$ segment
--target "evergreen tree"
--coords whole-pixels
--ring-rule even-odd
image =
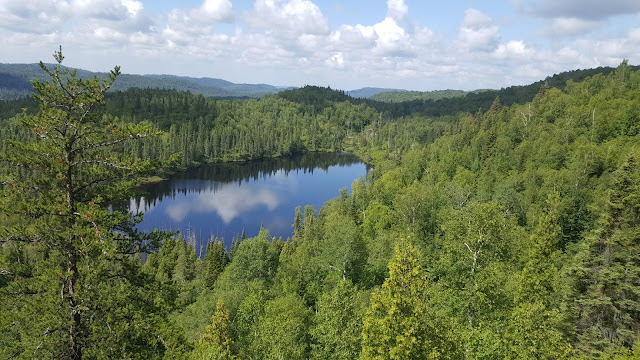
[[[385,281],[381,289],[372,294],[371,303],[365,318],[362,333],[362,359],[424,359],[455,358],[459,357],[459,352],[446,326],[438,322],[427,309],[425,294],[428,284],[426,277],[419,264],[419,254],[408,239],[401,239],[396,246],[394,258],[389,265],[389,276]]]
[[[142,124],[130,125],[100,113],[97,108],[103,103],[103,96],[119,75],[119,67],[110,72],[107,79],[78,79],[75,72],[62,67],[63,56],[61,50],[53,54],[57,64],[51,70],[40,62],[40,67],[49,77],[48,81],[34,81],[34,98],[41,107],[36,115],[21,114],[18,119],[34,134],[26,142],[8,141],[7,153],[1,155],[5,161],[28,172],[28,177],[4,176],[0,183],[0,211],[6,225],[0,228],[0,244],[3,252],[8,248],[22,256],[28,256],[30,270],[21,269],[22,264],[11,262],[10,267],[14,275],[9,284],[0,290],[0,301],[3,310],[0,316],[1,357],[67,358],[78,359],[84,357],[160,357],[172,341],[163,338],[163,317],[153,303],[153,297],[146,293],[153,281],[142,274],[133,254],[151,251],[165,235],[160,233],[140,234],[133,227],[142,218],[116,209],[110,210],[110,205],[128,198],[128,188],[140,173],[153,167],[149,161],[133,161],[118,155],[117,148],[125,142],[157,133],[149,126]]]
[[[215,312],[212,318],[212,323],[206,327],[205,332],[201,337],[193,353],[191,358],[199,360],[209,359],[213,360],[232,359],[231,349],[233,342],[231,337],[229,313],[225,306],[223,301],[218,299]]]
[[[640,328],[640,294],[638,290],[640,282],[640,167],[636,156],[632,154],[614,175],[613,184],[609,192],[605,211],[599,220],[597,227],[586,239],[583,249],[578,255],[579,262],[574,274],[577,295],[574,308],[575,314],[578,319],[576,332],[578,337],[577,349],[582,353],[591,357],[598,357],[607,352],[620,347],[632,348]]]
[[[204,259],[204,277],[205,283],[208,288],[212,289],[218,277],[222,272],[229,261],[223,242],[216,239],[211,239],[208,244]]]
[[[553,296],[557,293],[557,278],[558,270],[553,263],[556,256],[555,247],[560,237],[560,228],[558,224],[558,216],[559,196],[554,192],[547,201],[548,208],[541,216],[537,227],[531,237],[532,250],[528,261],[523,269],[519,287],[516,292],[515,301],[516,305],[511,314],[505,337],[507,358],[512,359],[560,359],[569,357],[571,347],[560,330],[561,320],[558,308],[554,308]]]

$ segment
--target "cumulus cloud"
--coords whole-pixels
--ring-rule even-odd
[[[393,18],[395,20],[399,21],[403,19],[408,13],[408,7],[404,0],[387,0],[387,6],[388,8],[387,17]]]
[[[219,21],[228,20],[233,14],[232,7],[232,3],[228,0],[205,0],[200,8],[200,9],[204,18],[210,21]]]
[[[460,88],[497,87],[534,81],[555,72],[601,65],[617,65],[624,57],[636,64],[640,53],[640,28],[629,29],[634,20],[628,16],[615,23],[607,17],[640,12],[640,1],[611,0],[606,2],[587,0],[509,0],[515,7],[526,11],[519,13],[535,16],[544,29],[526,35],[528,24],[506,23],[504,19],[516,15],[505,12],[504,18],[493,17],[495,13],[471,9],[465,11],[459,27],[451,34],[434,31],[412,18],[406,0],[388,0],[377,18],[351,23],[331,24],[321,3],[311,0],[255,0],[251,8],[241,13],[234,8],[231,0],[199,0],[193,8],[179,8],[158,12],[146,8],[141,0],[0,0],[0,45],[7,49],[4,62],[28,58],[37,60],[49,56],[49,51],[62,44],[71,60],[79,56],[92,56],[85,66],[97,70],[116,63],[133,72],[167,72],[178,68],[182,75],[223,77],[239,82],[263,81],[286,85],[313,83],[322,78],[322,85],[408,87],[421,88],[456,87]],[[336,16],[356,16],[352,9],[334,10]],[[553,43],[538,35],[533,43],[530,36],[541,34],[553,37]],[[433,29],[443,29],[435,23]],[[505,32],[517,28],[517,32]]]
[[[388,17],[381,22],[374,25],[373,27],[377,35],[376,45],[376,49],[379,54],[390,56],[404,56],[409,54],[409,37],[403,28],[399,26],[393,18]]]
[[[636,0],[609,0],[605,1],[599,0],[536,0],[530,7],[530,12],[537,16],[552,18],[573,18],[593,20],[601,20],[612,16],[619,15],[631,14],[640,12],[640,1]]]
[[[503,60],[505,59],[514,60],[533,60],[536,54],[534,50],[526,45],[524,41],[518,40],[520,41],[510,41],[505,44],[500,44],[494,53],[495,58]]]
[[[122,5],[126,8],[129,13],[134,16],[138,14],[144,7],[142,3],[138,1],[130,0],[121,0]]]
[[[176,8],[170,11],[168,15],[168,24],[165,30],[165,34],[169,36],[176,34],[179,36],[191,34],[202,34],[211,33],[214,24],[222,22],[229,21],[233,16],[232,3],[228,0],[204,0],[201,6],[197,8],[185,9]]]
[[[500,40],[499,28],[495,24],[491,18],[480,11],[469,7],[465,12],[463,21],[458,34],[457,42],[460,47],[465,50],[490,52],[498,47]]]
[[[583,39],[576,41],[576,45],[580,48],[580,53],[588,55],[607,66],[617,66],[624,58],[628,59],[636,54],[640,54],[640,28],[635,28],[629,30],[625,35],[618,38],[609,39],[596,41]],[[631,60],[639,61],[637,57]]]
[[[556,36],[574,36],[588,33],[596,29],[601,26],[601,23],[597,21],[586,20],[575,18],[558,17],[551,20],[551,22],[548,26],[546,32],[551,35]]]
[[[115,21],[124,19],[131,14],[130,10],[142,5],[143,4],[131,1],[126,3],[119,0],[72,0],[68,5],[70,9],[77,17],[93,19],[99,19]]]
[[[4,19],[0,26],[16,31],[39,34],[67,31],[71,33],[74,27],[84,27],[83,31],[93,31],[102,28],[109,28],[116,32],[148,31],[152,23],[144,14],[144,7],[141,2],[133,0],[81,0],[59,1],[35,0],[36,1],[7,0],[0,3],[0,18]],[[100,34],[104,29],[95,32]],[[88,34],[81,34],[82,38]]]
[[[247,20],[249,23],[258,28],[267,29],[269,33],[276,34],[285,34],[289,36],[293,34],[329,34],[329,27],[328,20],[322,13],[318,6],[309,0],[256,0],[253,11],[248,15]]]
[[[330,38],[337,47],[350,49],[367,48],[374,47],[377,36],[373,26],[365,26],[358,24],[354,26],[348,25],[341,25],[340,28],[331,34]]]
[[[370,26],[366,26],[359,24],[354,26],[348,25],[343,25],[337,30],[331,34],[330,39],[337,49],[354,51],[371,50],[373,54],[378,56],[409,57],[415,56],[415,47],[422,46],[432,43],[435,38],[434,32],[427,28],[416,27],[413,34],[410,34],[391,17],[387,17],[382,21]]]
[[[424,47],[433,45],[438,39],[437,34],[430,29],[426,27],[415,27],[414,30],[413,39],[412,43],[420,47]]]
[[[269,58],[273,59],[274,54],[289,58],[305,59],[314,58],[320,62],[324,61],[327,53],[325,47],[330,33],[329,22],[317,5],[308,0],[256,0],[252,10],[244,14],[241,20],[248,25],[248,30],[236,45],[242,47],[243,56],[238,61],[262,63]],[[276,63],[282,65],[283,60]],[[317,54],[320,50],[324,54]]]
[[[331,55],[331,57],[326,60],[325,63],[329,66],[333,68],[339,69],[343,69],[345,64],[343,52],[336,52]]]
[[[0,27],[6,28],[12,31],[27,33],[45,33],[55,31],[64,21],[61,7],[66,6],[66,3],[58,3],[45,0],[23,1],[25,0],[8,0],[0,2],[0,17],[3,19],[0,23]]]

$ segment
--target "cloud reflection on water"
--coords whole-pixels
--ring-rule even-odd
[[[168,216],[175,222],[180,222],[186,218],[190,213],[211,213],[215,212],[223,221],[226,224],[230,223],[234,218],[259,206],[265,206],[271,211],[275,209],[280,203],[276,192],[266,189],[256,190],[245,187],[226,186],[215,191],[206,191],[195,194],[190,198],[177,202],[169,207],[165,210]]]

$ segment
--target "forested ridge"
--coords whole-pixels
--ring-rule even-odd
[[[212,78],[196,78],[184,76],[168,75],[147,75],[121,74],[118,81],[112,85],[112,90],[119,91],[124,91],[131,88],[175,89],[181,91],[189,91],[196,94],[201,94],[208,97],[225,98],[258,98],[265,95],[276,93],[286,88],[273,86],[265,84],[237,84],[225,80]],[[0,64],[0,100],[12,100],[30,95],[32,91],[30,80],[46,78],[37,64]],[[108,73],[95,73],[84,70],[78,70],[78,77],[88,79],[96,75],[100,78],[107,78]]]
[[[640,109],[640,75],[625,62],[609,74],[597,74],[556,87],[541,84],[531,98],[516,102],[493,96],[490,106],[449,110],[439,116],[428,115],[429,107],[382,108],[328,89],[309,87],[251,100],[214,100],[185,92],[132,89],[126,92],[107,92],[100,124],[110,124],[120,172],[147,171],[175,153],[181,153],[178,167],[214,161],[235,161],[313,151],[351,150],[374,167],[365,178],[353,181],[351,194],[346,191],[320,208],[295,209],[290,240],[274,240],[264,228],[257,237],[237,240],[230,250],[218,239],[211,239],[202,260],[184,238],[155,234],[153,239],[158,246],[143,263],[138,254],[142,249],[120,238],[138,239],[123,214],[111,216],[96,205],[124,194],[124,184],[93,194],[76,210],[81,216],[64,235],[75,239],[69,243],[39,242],[36,235],[48,228],[41,221],[43,208],[25,205],[28,199],[15,189],[23,179],[26,192],[39,181],[40,167],[58,168],[57,156],[34,164],[19,156],[4,164],[0,191],[18,202],[0,201],[0,303],[0,358],[77,357],[61,350],[73,345],[67,333],[77,335],[86,357],[228,359],[563,359],[631,359],[640,356]],[[36,146],[41,129],[28,113],[10,118],[3,113],[1,136]],[[87,247],[76,239],[93,239],[97,223],[116,243],[112,249],[97,240]],[[87,261],[60,270],[61,254],[71,254]],[[50,206],[56,221],[68,221],[58,203]],[[82,315],[74,334],[74,319],[59,309],[72,309]],[[78,272],[77,295],[70,294],[69,280]],[[3,142],[2,153],[12,153],[16,142]],[[107,150],[88,154],[98,158],[113,156]],[[91,167],[82,179],[90,179],[99,169]],[[54,201],[45,194],[30,201]],[[68,303],[72,295],[83,303]],[[3,111],[18,105],[2,104]],[[152,128],[165,131],[155,137]],[[19,160],[25,167],[11,167]]]

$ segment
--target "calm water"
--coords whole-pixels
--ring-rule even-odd
[[[262,160],[239,164],[220,164],[205,166],[187,171],[165,181],[147,186],[143,189],[148,196],[131,199],[129,209],[134,212],[144,212],[144,221],[138,225],[138,229],[148,231],[155,229],[166,230],[179,230],[184,237],[195,238],[197,252],[213,236],[224,239],[228,249],[231,241],[245,230],[246,237],[256,236],[261,224],[270,231],[271,235],[285,239],[291,236],[294,216],[296,206],[312,205],[318,210],[328,200],[339,195],[339,190],[344,187],[350,188],[352,181],[366,174],[366,165],[353,155],[342,153],[338,154],[312,153],[286,158]]]

